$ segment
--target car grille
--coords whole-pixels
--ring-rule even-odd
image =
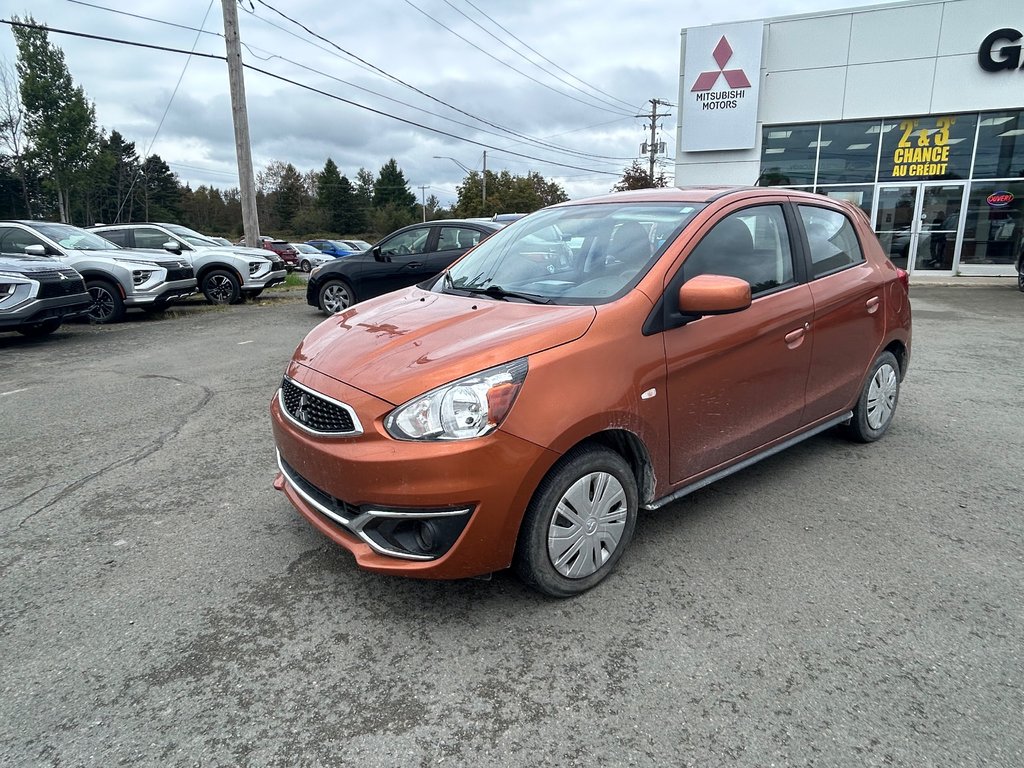
[[[280,405],[289,418],[298,426],[305,430],[316,434],[337,436],[356,435],[361,433],[355,414],[349,406],[329,399],[297,384],[286,377],[282,381],[280,392]]]
[[[272,260],[272,267],[271,271],[277,271],[281,270],[286,269],[285,261],[281,260]]]
[[[173,268],[167,267],[167,281],[173,281],[189,279],[194,277],[194,270],[190,267],[175,267]]]
[[[40,282],[38,298],[52,298],[84,293],[86,289],[83,278],[75,271],[70,269],[61,269],[42,272],[31,273],[30,277]]]

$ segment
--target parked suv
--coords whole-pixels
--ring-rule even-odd
[[[246,298],[255,298],[266,288],[284,281],[287,273],[284,262],[272,253],[261,249],[228,246],[224,247],[195,231],[179,225],[162,223],[132,223],[96,226],[89,229],[122,247],[140,250],[166,251],[186,258],[194,269],[199,288],[210,304],[231,304]]]
[[[51,256],[78,271],[83,277],[93,301],[87,316],[95,323],[112,323],[122,319],[127,308],[137,307],[149,311],[160,311],[174,301],[195,293],[196,283],[193,268],[181,258],[161,258],[122,249],[96,234],[67,224],[20,220],[16,221],[0,221],[0,253]]]
[[[0,331],[17,331],[27,336],[36,337],[47,335],[57,330],[63,321],[87,313],[92,301],[81,274],[53,259],[23,255],[0,255]]]
[[[608,576],[630,541],[640,509],[656,509],[810,436],[841,425],[852,439],[870,443],[889,429],[910,359],[911,315],[906,274],[886,259],[865,215],[852,204],[781,188],[644,189],[545,208],[490,236],[434,279],[355,305],[325,320],[298,345],[271,408],[280,472],[274,484],[314,527],[353,554],[359,566],[385,574],[458,579],[513,566],[527,583],[553,596],[584,592]]]

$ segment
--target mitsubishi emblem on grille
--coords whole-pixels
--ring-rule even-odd
[[[295,417],[304,424],[307,424],[309,419],[307,408],[309,404],[309,397],[306,393],[302,393],[299,398],[295,413]]]

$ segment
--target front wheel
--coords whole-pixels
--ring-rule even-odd
[[[883,436],[891,423],[898,403],[900,386],[900,370],[898,361],[891,352],[883,352],[873,364],[853,412],[853,416],[847,428],[847,433],[850,438],[858,442],[874,442]]]
[[[311,271],[312,267],[311,262],[307,259],[302,259],[299,263],[299,267],[301,271],[307,273]]]
[[[321,287],[319,294],[319,305],[321,310],[328,315],[343,311],[354,303],[354,297],[351,287],[344,280],[330,280]]]
[[[603,580],[613,569],[631,539],[635,526],[638,507],[638,492],[635,478],[629,465],[619,454],[600,446],[581,446],[567,453],[541,482],[526,512],[517,544],[514,564],[519,577],[529,585],[551,596],[566,597],[584,592]]]
[[[220,269],[208,272],[202,279],[200,287],[206,299],[210,304],[219,305],[227,305],[237,303],[240,297],[240,287],[238,279],[229,271]]]
[[[23,335],[30,338],[39,338],[50,334],[56,331],[60,326],[62,322],[60,318],[53,318],[19,328],[18,331]]]
[[[92,298],[92,303],[87,313],[90,322],[97,324],[108,324],[118,322],[124,317],[125,311],[124,303],[117,288],[112,284],[104,280],[91,280],[86,283],[89,294]]]

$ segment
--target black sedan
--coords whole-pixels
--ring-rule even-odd
[[[313,269],[307,287],[307,302],[327,314],[339,312],[355,303],[424,281],[438,274],[468,250],[501,228],[505,224],[476,220],[440,220],[407,226],[389,235],[367,251],[343,257]]]

